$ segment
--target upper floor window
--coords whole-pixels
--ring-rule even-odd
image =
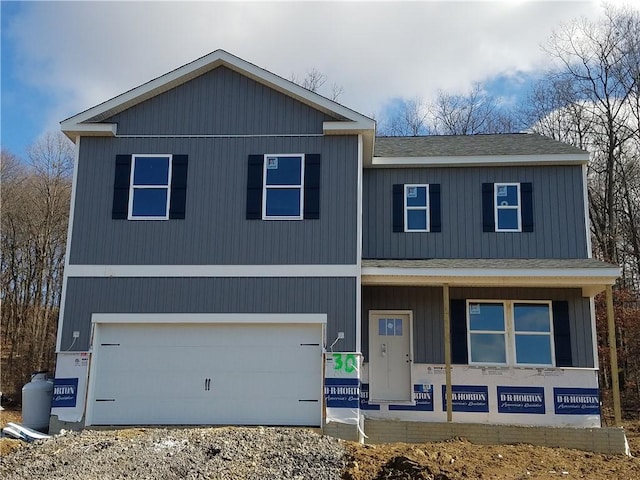
[[[152,220],[185,219],[186,211],[188,160],[188,154],[117,154],[115,160],[112,215],[112,219],[123,220]]]
[[[263,219],[303,219],[302,208],[304,200],[304,154],[288,155],[265,155],[264,164]]]
[[[321,154],[307,153],[305,154],[252,154],[248,156],[246,216],[247,220],[287,220],[320,219],[320,202]]]
[[[164,220],[169,218],[169,213],[171,182],[171,171],[172,155],[157,155],[132,155],[132,161],[128,219],[149,220]]]
[[[520,183],[496,183],[494,186],[494,196],[496,227],[496,232],[517,232],[521,231],[521,212]]]
[[[534,228],[533,199],[533,190],[532,183],[527,182],[517,183],[482,183],[482,219],[484,232],[533,232]]]
[[[405,219],[404,224],[405,228],[405,232],[429,232],[430,228],[429,215],[429,185],[404,184],[404,208]]]
[[[555,362],[554,356],[553,329],[551,302],[517,301],[480,301],[468,300],[467,305],[467,320],[469,364],[520,365],[553,366]]]
[[[394,232],[441,232],[441,193],[440,184],[433,183],[429,184],[394,184],[392,192],[392,226]]]

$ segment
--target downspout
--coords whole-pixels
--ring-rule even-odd
[[[607,284],[606,289],[607,319],[608,325],[608,338],[610,359],[611,379],[614,413],[614,426],[622,426],[621,411],[620,391],[619,382],[619,374],[617,358],[617,345],[615,329],[615,325],[613,301],[612,286]]]
[[[449,287],[448,283],[443,285],[444,335],[445,376],[446,392],[447,422],[452,422],[452,392],[451,369],[451,336]]]

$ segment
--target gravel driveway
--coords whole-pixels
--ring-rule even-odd
[[[309,430],[289,428],[256,428],[225,427],[221,428],[155,429],[136,429],[71,432],[26,446],[0,459],[0,479],[54,478],[58,480],[85,479],[265,479],[339,479],[346,462],[345,451],[339,440],[319,435]]]

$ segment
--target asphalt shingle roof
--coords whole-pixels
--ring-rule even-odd
[[[374,157],[426,157],[459,156],[510,155],[588,154],[587,152],[578,148],[550,138],[536,134],[518,133],[508,134],[451,135],[443,136],[391,137],[376,137]]]

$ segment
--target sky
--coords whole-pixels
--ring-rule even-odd
[[[402,99],[433,99],[439,90],[452,94],[465,94],[474,83],[481,82],[504,103],[514,102],[551,63],[541,47],[555,29],[582,16],[593,20],[603,13],[600,1],[453,1],[381,2],[375,1],[265,2],[196,2],[138,1],[18,2],[0,1],[1,58],[1,91],[0,144],[23,159],[28,146],[45,132],[59,130],[59,122],[220,48],[285,78],[301,77],[314,68],[343,89],[339,102],[363,114],[380,119]]]

